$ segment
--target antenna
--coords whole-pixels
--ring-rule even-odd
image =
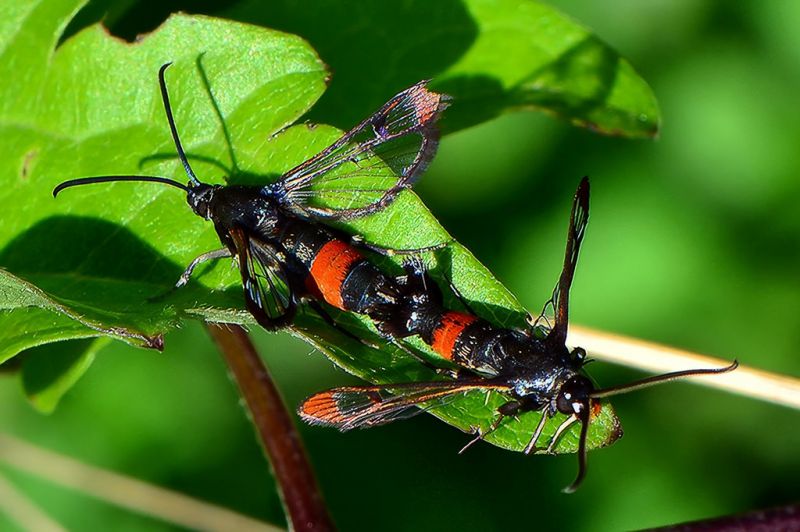
[[[53,191],[54,198],[64,189],[76,186],[88,184],[117,181],[138,181],[155,182],[165,184],[179,188],[189,192],[191,189],[187,186],[179,182],[166,178],[154,176],[136,176],[124,175],[122,176],[101,176],[78,178],[66,181],[57,185]]]
[[[159,83],[163,103],[173,139],[179,157],[190,182],[188,186],[171,179],[155,176],[134,176],[130,175],[110,176],[100,176],[79,178],[66,181],[55,187],[52,194],[55,198],[63,189],[88,184],[118,181],[140,181],[161,183],[179,188],[189,193],[193,188],[201,185],[189,163],[180,141],[172,112],[167,88],[164,75],[165,71],[172,63],[168,62],[161,66],[158,73]]]
[[[161,66],[158,73],[159,82],[163,103],[171,132],[177,152],[192,186],[198,186],[201,184],[192,170],[182,146],[177,130],[172,112],[167,88],[165,80],[165,70],[173,63],[169,62]]]
[[[579,415],[579,419],[581,423],[581,428],[579,440],[578,456],[579,464],[577,476],[571,484],[562,490],[565,493],[570,494],[575,492],[582,482],[586,475],[587,467],[587,453],[586,444],[590,418],[590,404],[587,403]]]
[[[594,391],[590,394],[590,398],[597,399],[613,396],[648,387],[688,377],[704,375],[726,373],[735,370],[739,365],[736,359],[730,365],[720,368],[711,368],[687,370],[671,372],[646,378],[626,384],[601,389]]]

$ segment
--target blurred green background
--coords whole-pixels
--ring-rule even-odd
[[[517,113],[443,139],[439,157],[416,190],[443,224],[536,313],[547,297],[559,272],[571,194],[583,174],[592,177],[592,216],[573,292],[573,322],[656,341],[791,375],[800,375],[800,208],[800,107],[796,103],[800,79],[800,4],[778,0],[759,2],[566,0],[552,3],[594,30],[631,62],[654,89],[664,114],[661,138],[654,142],[601,137],[535,113]],[[334,519],[343,530],[375,529],[388,530],[430,529],[497,530],[520,526],[582,530],[612,530],[642,528],[784,504],[800,498],[800,419],[795,411],[686,384],[674,384],[614,400],[627,435],[613,447],[590,454],[588,479],[575,496],[559,493],[575,474],[575,457],[526,457],[479,444],[462,456],[455,454],[468,437],[426,415],[379,429],[346,434],[310,427],[300,427]],[[268,469],[221,360],[201,327],[191,322],[167,338],[163,355],[114,343],[101,351],[91,369],[51,416],[40,416],[26,402],[14,377],[0,376],[0,421],[3,430],[56,451],[276,523],[283,523],[281,508]],[[166,530],[168,525],[107,505],[4,467],[1,471],[69,529]],[[356,382],[303,343],[283,334],[257,332],[256,339],[289,405],[322,388]],[[108,3],[89,4],[79,21],[85,25],[104,15],[114,33],[128,37],[154,28],[172,10],[215,14],[215,3],[123,2],[106,14]],[[589,370],[598,383],[611,384],[637,377],[635,372],[598,363]],[[1,515],[0,530],[12,525]]]

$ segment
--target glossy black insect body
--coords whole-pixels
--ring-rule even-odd
[[[189,180],[187,185],[162,177],[146,176],[103,176],[74,179],[60,184],[54,191],[54,196],[66,188],[84,184],[115,181],[150,181],[178,187],[186,191],[188,204],[197,215],[213,222],[224,248],[203,254],[192,261],[178,282],[177,287],[187,284],[196,265],[211,259],[235,257],[239,263],[247,308],[260,324],[267,329],[276,329],[292,323],[300,300],[306,300],[332,323],[318,301],[323,301],[338,309],[368,315],[380,323],[397,303],[394,283],[362,255],[358,247],[380,252],[393,252],[346,236],[318,222],[347,220],[368,215],[384,209],[403,190],[413,185],[435,154],[439,138],[434,124],[447,104],[447,97],[427,90],[425,82],[421,82],[396,95],[380,109],[320,153],[287,172],[276,182],[266,186],[211,185],[199,182],[183,150],[172,113],[164,75],[169,63],[159,69],[159,84],[168,121],[176,148]],[[349,200],[346,207],[329,206],[343,198]],[[375,185],[376,175],[385,177]]]
[[[454,380],[340,388],[316,394],[304,402],[298,413],[307,421],[346,429],[377,425],[407,416],[418,407],[470,390],[499,391],[508,397],[488,432],[478,435],[470,444],[496,429],[504,419],[526,411],[541,410],[544,414],[525,451],[535,451],[546,420],[557,412],[571,416],[558,429],[547,447],[552,448],[566,428],[580,421],[579,474],[569,489],[575,489],[585,474],[586,440],[593,400],[686,376],[729,371],[735,367],[669,373],[614,388],[596,389],[582,371],[586,356],[582,348],[570,349],[565,345],[568,321],[568,296],[588,218],[589,184],[585,178],[577,191],[571,214],[564,267],[551,302],[556,317],[552,328],[533,325],[526,330],[500,328],[472,313],[445,309],[438,286],[416,262],[407,262],[405,275],[393,277],[383,272],[360,252],[396,253],[345,235],[324,224],[329,221],[348,220],[381,211],[402,191],[414,184],[435,154],[439,138],[434,124],[447,104],[445,96],[429,91],[423,81],[398,94],[377,111],[323,151],[283,175],[277,182],[266,186],[228,186],[200,183],[184,154],[171,111],[164,75],[168,63],[158,71],[163,104],[176,148],[189,180],[188,185],[157,176],[103,176],[74,179],[60,184],[53,193],[78,185],[116,181],[151,181],[184,189],[188,203],[196,214],[212,222],[224,247],[201,255],[189,265],[176,286],[186,285],[196,265],[211,259],[234,257],[239,263],[247,309],[264,328],[275,329],[291,324],[300,302],[305,301],[333,326],[337,326],[320,303],[368,316],[382,334],[394,341],[417,335],[439,355],[464,369]],[[412,251],[416,253],[441,247],[435,245]]]
[[[593,405],[601,398],[688,376],[719,373],[735,370],[736,362],[725,368],[682,371],[652,377],[617,387],[598,389],[582,372],[587,353],[581,348],[569,349],[566,345],[568,318],[568,299],[580,247],[588,220],[589,184],[585,177],[577,189],[571,213],[564,266],[552,298],[546,307],[552,306],[556,319],[552,328],[532,324],[528,329],[510,329],[498,327],[472,313],[445,309],[436,284],[416,262],[406,263],[406,275],[397,279],[401,305],[391,316],[391,321],[382,327],[396,337],[418,335],[439,355],[465,369],[464,374],[451,381],[337,388],[316,394],[306,400],[298,413],[310,423],[337,427],[342,430],[378,425],[413,415],[419,405],[428,405],[471,390],[498,391],[510,398],[498,410],[495,420],[486,432],[478,434],[464,449],[498,428],[504,419],[528,411],[542,411],[543,415],[525,449],[526,454],[538,449],[538,443],[547,419],[560,412],[569,416],[557,429],[546,448],[550,452],[564,431],[577,421],[581,424],[579,443],[579,471],[575,480],[565,491],[574,491],[586,474],[586,440]]]

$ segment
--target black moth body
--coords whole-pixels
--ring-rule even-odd
[[[418,336],[444,359],[462,368],[456,378],[431,382],[394,383],[390,385],[337,388],[310,396],[297,411],[306,422],[346,429],[379,425],[408,416],[424,406],[470,390],[498,391],[508,397],[488,430],[478,434],[471,444],[497,428],[505,419],[529,410],[544,413],[524,452],[536,451],[546,420],[559,412],[568,415],[545,448],[551,450],[563,432],[575,422],[581,423],[578,477],[566,490],[574,491],[586,472],[586,439],[594,405],[601,398],[680,377],[730,371],[737,366],[674,372],[611,388],[597,389],[582,372],[586,354],[582,347],[571,350],[566,346],[569,293],[589,213],[589,182],[584,177],[577,190],[570,218],[565,263],[550,304],[555,312],[553,327],[531,326],[526,329],[501,328],[467,311],[445,309],[440,290],[414,257],[405,263],[405,275],[395,276],[383,273],[362,251],[415,256],[443,245],[411,250],[388,250],[346,235],[324,224],[370,215],[387,207],[401,191],[412,186],[434,156],[439,141],[435,123],[447,105],[448,97],[428,90],[423,81],[397,94],[377,111],[320,153],[284,174],[277,182],[264,186],[209,185],[198,181],[184,153],[173,118],[164,76],[168,63],[158,71],[161,94],[177,152],[190,180],[187,185],[159,176],[104,176],[73,179],[57,186],[54,195],[71,186],[110,181],[151,181],[178,187],[187,192],[187,202],[196,214],[212,222],[224,248],[201,255],[189,265],[176,286],[185,285],[197,265],[207,260],[233,256],[239,263],[247,309],[262,327],[272,330],[291,325],[299,304],[305,303],[338,329],[324,306],[368,316],[380,333],[399,346],[402,338]],[[358,178],[389,169],[394,178],[383,188],[360,188]],[[346,195],[354,200],[345,208],[324,206]]]

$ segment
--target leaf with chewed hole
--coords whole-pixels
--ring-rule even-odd
[[[312,10],[300,10],[292,0],[274,1],[264,10],[260,0],[245,0],[222,12],[226,16],[285,30],[307,37],[336,74],[336,80],[310,114],[311,119],[345,128],[360,120],[362,109],[351,102],[363,102],[367,109],[380,106],[383,97],[421,79],[433,78],[432,87],[455,96],[455,103],[443,120],[445,133],[475,125],[504,113],[534,108],[602,133],[636,138],[657,136],[660,124],[660,112],[653,92],[629,62],[589,30],[551,6],[531,0],[490,0],[375,2],[345,1],[320,3]]]
[[[179,190],[151,183],[115,183],[70,189],[54,200],[49,193],[57,183],[76,176],[146,174],[185,180],[164,118],[155,75],[161,63],[175,61],[167,74],[177,124],[195,171],[205,182],[265,184],[323,148],[342,133],[332,127],[288,126],[309,109],[325,89],[326,69],[306,42],[297,37],[242,24],[200,17],[173,16],[159,29],[132,45],[113,40],[98,25],[85,29],[52,51],[60,30],[81,2],[43,0],[27,12],[4,13],[18,31],[0,43],[0,74],[25,80],[29,83],[0,88],[0,181],[0,202],[9,213],[0,229],[0,293],[3,297],[0,319],[10,325],[0,335],[5,359],[31,347],[55,341],[107,336],[158,348],[158,338],[187,318],[253,324],[243,305],[239,276],[227,260],[199,268],[189,285],[175,292],[170,289],[190,259],[221,246],[212,225],[192,215]],[[302,312],[295,329],[345,369],[376,384],[430,379],[437,377],[415,359],[377,338],[374,327],[359,316],[336,315],[348,329],[380,345],[375,350],[357,342]],[[482,316],[501,326],[523,326],[524,311],[514,297],[464,248],[454,243],[430,262],[436,279],[450,278]],[[397,248],[411,248],[451,239],[413,193],[404,191],[393,205],[376,215],[341,226],[343,230],[362,235],[370,242]],[[436,409],[435,415],[464,430],[489,426],[501,398],[472,393]],[[538,414],[533,412],[507,424],[488,439],[499,446],[520,450],[526,443]],[[39,393],[49,385],[54,398],[84,369],[88,358],[77,357],[62,365],[61,375],[39,375]],[[618,437],[618,426],[610,407],[605,407],[591,426],[589,447],[603,446]],[[557,452],[574,451],[575,433],[563,437]],[[362,102],[352,102],[362,117],[374,110]],[[398,272],[397,263],[381,262],[386,271]],[[553,419],[544,434],[551,434],[559,419]],[[416,348],[433,355],[417,341]]]
[[[0,361],[27,349],[51,342],[109,335],[136,345],[161,348],[161,334],[176,327],[186,315],[244,318],[242,310],[229,310],[240,303],[239,291],[206,293],[195,285],[165,303],[149,301],[150,296],[168,291],[194,249],[214,245],[214,234],[191,226],[197,220],[184,209],[180,197],[165,193],[165,201],[153,201],[165,191],[154,187],[95,188],[56,202],[49,193],[57,183],[72,176],[105,174],[174,173],[174,149],[166,126],[155,74],[160,65],[168,61],[176,62],[170,73],[171,89],[176,97],[176,111],[193,117],[183,136],[193,148],[199,141],[223,138],[222,127],[201,82],[203,74],[219,93],[215,103],[227,115],[241,108],[261,116],[262,140],[293,122],[313,105],[325,88],[326,69],[309,45],[298,37],[251,26],[203,17],[174,16],[157,31],[133,44],[121,43],[98,25],[87,28],[54,48],[64,27],[85,2],[81,0],[47,0],[1,4],[0,13],[5,30],[0,33],[0,75],[15,82],[0,85],[0,180],[0,202],[4,212],[0,243]],[[240,57],[251,57],[251,63],[241,63]],[[188,84],[193,95],[183,97]]]

